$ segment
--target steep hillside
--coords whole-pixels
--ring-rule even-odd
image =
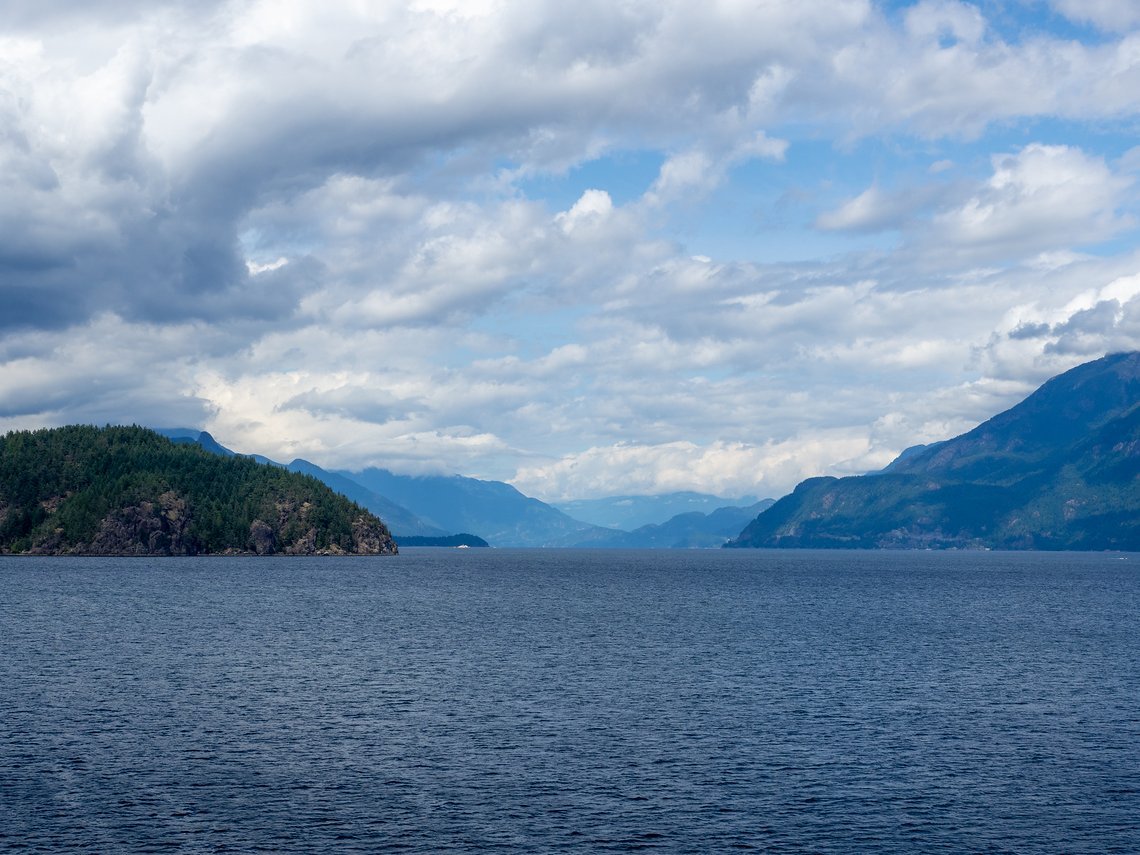
[[[1055,377],[1024,401],[962,436],[924,448],[909,450],[882,473],[841,479],[819,478],[806,481],[747,526],[729,546],[776,547],[898,547],[1040,549],[1109,549],[1140,550],[1140,353],[1113,354]]]
[[[277,554],[391,554],[397,550],[388,530],[378,518],[311,478],[241,457],[223,457],[192,444],[174,442],[144,428],[73,426],[48,430],[14,432],[0,438],[0,552],[40,554],[191,555],[226,553]]]
[[[1140,353],[1115,354],[1081,365],[1052,379],[1019,404],[952,440],[933,445],[892,463],[891,472],[996,484],[1018,482],[1034,471],[1049,471],[1070,460],[1078,449],[1088,450],[1087,440],[1130,413],[1140,401]]]

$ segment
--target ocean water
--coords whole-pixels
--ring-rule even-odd
[[[794,852],[1140,852],[1140,555],[1082,554],[409,550],[395,559],[0,559],[0,851],[344,852],[759,851]]]

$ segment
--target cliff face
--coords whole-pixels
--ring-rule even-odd
[[[137,428],[73,428],[10,434],[0,439],[0,554],[173,555],[232,554],[276,555],[385,555],[398,551],[386,526],[378,518],[309,477],[258,464],[247,458],[223,458],[194,447],[174,444],[152,432]]]

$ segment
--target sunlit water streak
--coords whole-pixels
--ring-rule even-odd
[[[0,559],[0,849],[36,851],[440,851],[654,850],[1140,852],[1140,556],[1041,554],[410,550],[390,559]]]

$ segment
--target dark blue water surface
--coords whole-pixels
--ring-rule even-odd
[[[42,851],[508,851],[597,850],[860,852],[1140,852],[1140,555],[1066,554],[410,550],[397,558],[241,559],[0,559],[0,849]]]

